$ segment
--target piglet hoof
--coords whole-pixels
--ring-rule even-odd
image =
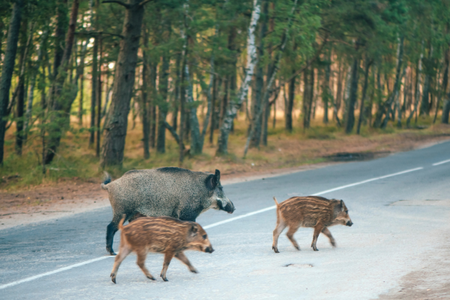
[[[116,284],[116,276],[112,274],[110,276],[113,283]]]
[[[152,276],[147,276],[148,279],[155,281],[156,279]]]
[[[162,275],[160,275],[160,276],[163,280],[167,282],[169,280],[167,278]]]
[[[300,247],[298,246],[294,246],[296,249],[300,251]]]
[[[194,268],[190,270],[192,273],[196,273],[196,274],[200,272],[196,271],[198,270]]]
[[[319,249],[315,248],[312,249],[315,251],[319,251]]]
[[[273,249],[275,253],[281,253],[277,250],[279,249],[273,246],[272,249]]]

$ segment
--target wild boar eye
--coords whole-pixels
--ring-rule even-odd
[[[207,235],[203,235],[203,239],[205,239],[206,241]]]

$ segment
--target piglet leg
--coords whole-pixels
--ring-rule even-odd
[[[155,279],[148,270],[145,266],[145,262],[147,254],[148,253],[144,250],[145,251],[137,252],[137,264],[139,267],[143,272],[147,278],[151,280],[155,280]]]
[[[163,267],[160,275],[161,277],[164,281],[168,281],[167,276],[166,278],[166,273],[171,260],[174,256],[174,253],[169,251],[167,253],[166,251],[164,258]]]
[[[316,246],[317,240],[319,235],[322,231],[324,227],[324,225],[320,223],[318,223],[314,228],[313,240],[311,246],[312,247],[314,251],[319,251]]]
[[[183,252],[180,252],[178,253],[174,256],[187,266],[190,271],[194,273],[198,273],[198,272],[195,267],[191,264],[187,257],[185,256]]]

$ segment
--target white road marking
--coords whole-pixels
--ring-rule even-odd
[[[8,284],[0,285],[0,290],[3,289],[17,285],[23,283],[31,281],[47,276],[78,267],[85,265],[102,260],[108,258],[115,257],[113,256],[105,256],[93,259],[79,263],[65,267],[48,272],[40,274],[20,280],[9,283]]]
[[[431,165],[435,166],[443,164],[448,163],[450,162],[450,158],[449,160],[447,160],[439,162],[433,164]]]
[[[23,283],[35,280],[40,278],[58,273],[78,267],[102,260],[109,258],[113,258],[115,256],[104,256],[97,258],[65,267],[48,272],[40,274],[20,280],[9,283],[8,284],[0,285],[0,290],[17,285]],[[316,196],[339,190],[363,184],[370,182],[387,178],[404,174],[416,171],[423,169],[423,167],[419,167],[417,168],[411,169],[395,173],[373,178],[366,180],[338,187],[313,194],[313,196]],[[244,218],[261,213],[271,210],[276,208],[275,204],[274,206],[269,207],[256,211],[222,221],[211,224],[203,227],[204,229],[208,229],[227,223]],[[444,161],[449,163],[450,161]]]

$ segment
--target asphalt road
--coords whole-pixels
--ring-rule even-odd
[[[109,278],[114,259],[105,254],[105,232],[112,215],[110,207],[54,220],[0,230],[0,299],[267,299],[375,299],[387,293],[393,295],[402,288],[403,280],[410,273],[445,266],[437,262],[448,262],[450,251],[450,141],[427,148],[393,155],[375,160],[342,164],[292,174],[224,186],[227,195],[235,204],[236,210],[233,215],[211,210],[200,216],[197,221],[205,228],[216,251],[212,254],[191,251],[185,253],[200,273],[192,274],[179,261],[173,260],[167,272],[168,282],[163,282],[158,275],[161,271],[163,258],[162,254],[148,254],[146,266],[158,281],[149,281],[135,264],[135,256],[131,255],[123,262],[118,273],[116,286]],[[302,251],[295,250],[283,233],[279,240],[280,255],[271,250],[272,234],[276,219],[272,196],[281,201],[295,195],[315,195],[344,200],[354,223],[352,227],[337,226],[329,228],[337,242],[337,248],[332,248],[326,237],[320,236],[317,244],[320,251],[315,252],[311,250],[312,229],[302,227],[295,235]],[[430,283],[437,297],[450,280],[450,266],[448,270]],[[115,249],[120,235],[116,234]]]

